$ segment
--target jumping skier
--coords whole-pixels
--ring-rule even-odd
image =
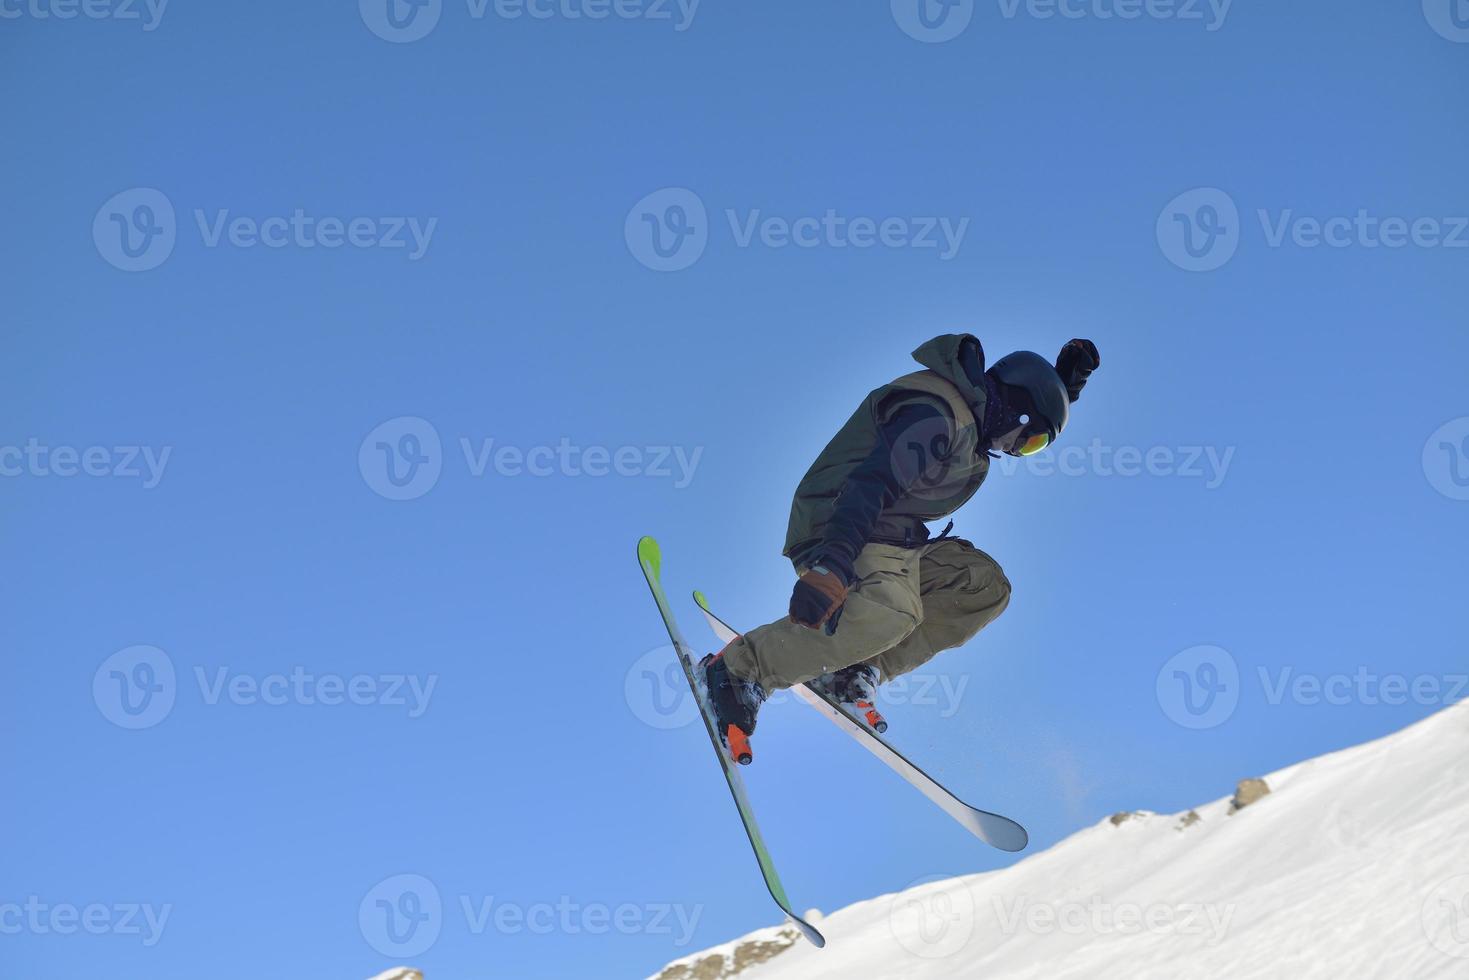
[[[963,539],[949,536],[952,522],[935,538],[925,525],[954,513],[983,483],[995,452],[1025,457],[1045,450],[1066,427],[1070,409],[1101,360],[1091,340],[1069,340],[1053,364],[1033,351],[1013,352],[986,369],[983,347],[971,334],[949,334],[933,338],[912,353],[922,369],[872,391],[811,466],[796,490],[783,554],[792,561],[798,577],[786,617],[738,637],[703,663],[707,688],[720,733],[737,762],[749,764],[758,709],[771,692],[805,683],[885,729],[872,704],[877,686],[913,670],[941,651],[961,646],[1003,613],[1012,588],[998,562]]]

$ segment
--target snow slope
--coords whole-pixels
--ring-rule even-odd
[[[1142,813],[1114,816],[1004,870],[923,884],[845,908],[818,921],[829,947],[818,951],[783,927],[767,929],[668,965],[659,980],[819,980],[823,978],[1044,978],[1050,980],[1132,978],[1469,978],[1469,701],[1380,740],[1297,764],[1265,777],[1270,793],[1232,813],[1231,797],[1176,815]]]

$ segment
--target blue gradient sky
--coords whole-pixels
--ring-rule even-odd
[[[644,976],[675,957],[774,921],[699,728],[664,729],[642,674],[665,639],[633,558],[638,535],[657,535],[690,640],[711,642],[684,596],[699,586],[741,627],[779,615],[791,580],[779,551],[794,482],[868,389],[910,369],[908,351],[936,332],[974,331],[992,355],[1095,337],[1105,358],[1062,445],[1232,452],[1220,481],[1178,472],[999,473],[959,517],[958,531],[998,558],[1016,585],[1012,608],[980,639],[932,664],[937,704],[891,704],[892,740],[974,802],[1022,819],[1038,850],[1118,809],[1177,810],[1229,793],[1237,779],[1386,733],[1435,710],[1463,671],[1468,402],[1465,247],[1374,247],[1354,223],[1345,248],[1269,242],[1282,217],[1432,220],[1446,239],[1469,208],[1469,46],[1445,5],[1235,2],[1223,20],[1048,18],[980,3],[962,33],[940,44],[908,36],[886,3],[702,3],[691,20],[506,17],[447,2],[425,37],[395,42],[373,4],[170,4],[158,21],[41,17],[42,0],[0,22],[4,114],[0,438],[0,536],[9,569],[1,595],[0,973],[31,978],[364,977],[402,961],[442,977]],[[765,713],[750,790],[794,901],[829,910],[935,874],[975,873],[1014,860],[979,845],[813,713],[789,702]],[[960,249],[740,246],[735,217],[968,220]],[[296,211],[386,234],[396,217],[435,222],[426,248],[268,246],[208,237],[222,212],[260,222]],[[1441,693],[1388,705],[1356,683],[1340,705],[1269,694],[1284,670],[1321,679],[1364,672],[1441,679]],[[654,272],[642,214],[673,223],[667,188],[692,192],[696,256],[680,271]],[[400,874],[426,878],[443,911],[400,948],[378,920]],[[378,441],[429,460],[408,500],[385,478]],[[173,251],[124,254],[113,216],[173,232]],[[270,680],[297,670],[359,686],[339,705]],[[101,935],[63,934],[34,904],[98,911]],[[1235,688],[1191,715],[1174,675],[1230,681]],[[123,712],[113,671],[137,679],[161,688],[142,716]],[[169,911],[157,943],[122,927],[130,903]],[[115,446],[170,453],[151,487]],[[520,450],[476,474],[461,447]],[[696,466],[681,480],[647,447],[677,447]],[[512,910],[480,929],[460,903]]]

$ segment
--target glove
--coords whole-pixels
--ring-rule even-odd
[[[825,627],[828,633],[833,633],[849,590],[847,579],[838,572],[817,563],[804,573],[794,587],[790,604],[790,620],[796,624],[813,629]]]
[[[1100,357],[1096,346],[1092,341],[1084,339],[1073,339],[1064,346],[1057,358],[1055,366],[1067,389],[1069,400],[1073,402],[1077,401],[1092,372],[1100,366]]]

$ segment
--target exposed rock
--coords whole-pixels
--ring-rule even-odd
[[[733,975],[725,971],[726,959],[721,955],[712,955],[691,963],[679,963],[671,965],[657,976],[657,980],[717,980]]]
[[[714,954],[695,961],[672,964],[659,974],[654,980],[721,980],[738,976],[745,970],[771,959],[790,948],[801,937],[795,928],[785,928],[776,933],[772,938],[746,941],[735,946],[729,955]]]
[[[1235,794],[1231,803],[1229,813],[1232,814],[1256,802],[1271,792],[1270,788],[1264,779],[1256,778],[1250,778],[1239,781]]]
[[[1190,810],[1188,813],[1181,817],[1178,824],[1174,829],[1178,831],[1181,831],[1201,821],[1200,815],[1194,810]]]
[[[1110,824],[1115,827],[1120,825],[1130,820],[1142,818],[1146,814],[1142,811],[1125,811],[1116,813],[1109,818]]]
[[[776,938],[768,941],[746,943],[736,947],[734,955],[734,972],[739,973],[747,968],[766,961],[790,948],[798,940],[798,932],[794,929],[781,930]]]

